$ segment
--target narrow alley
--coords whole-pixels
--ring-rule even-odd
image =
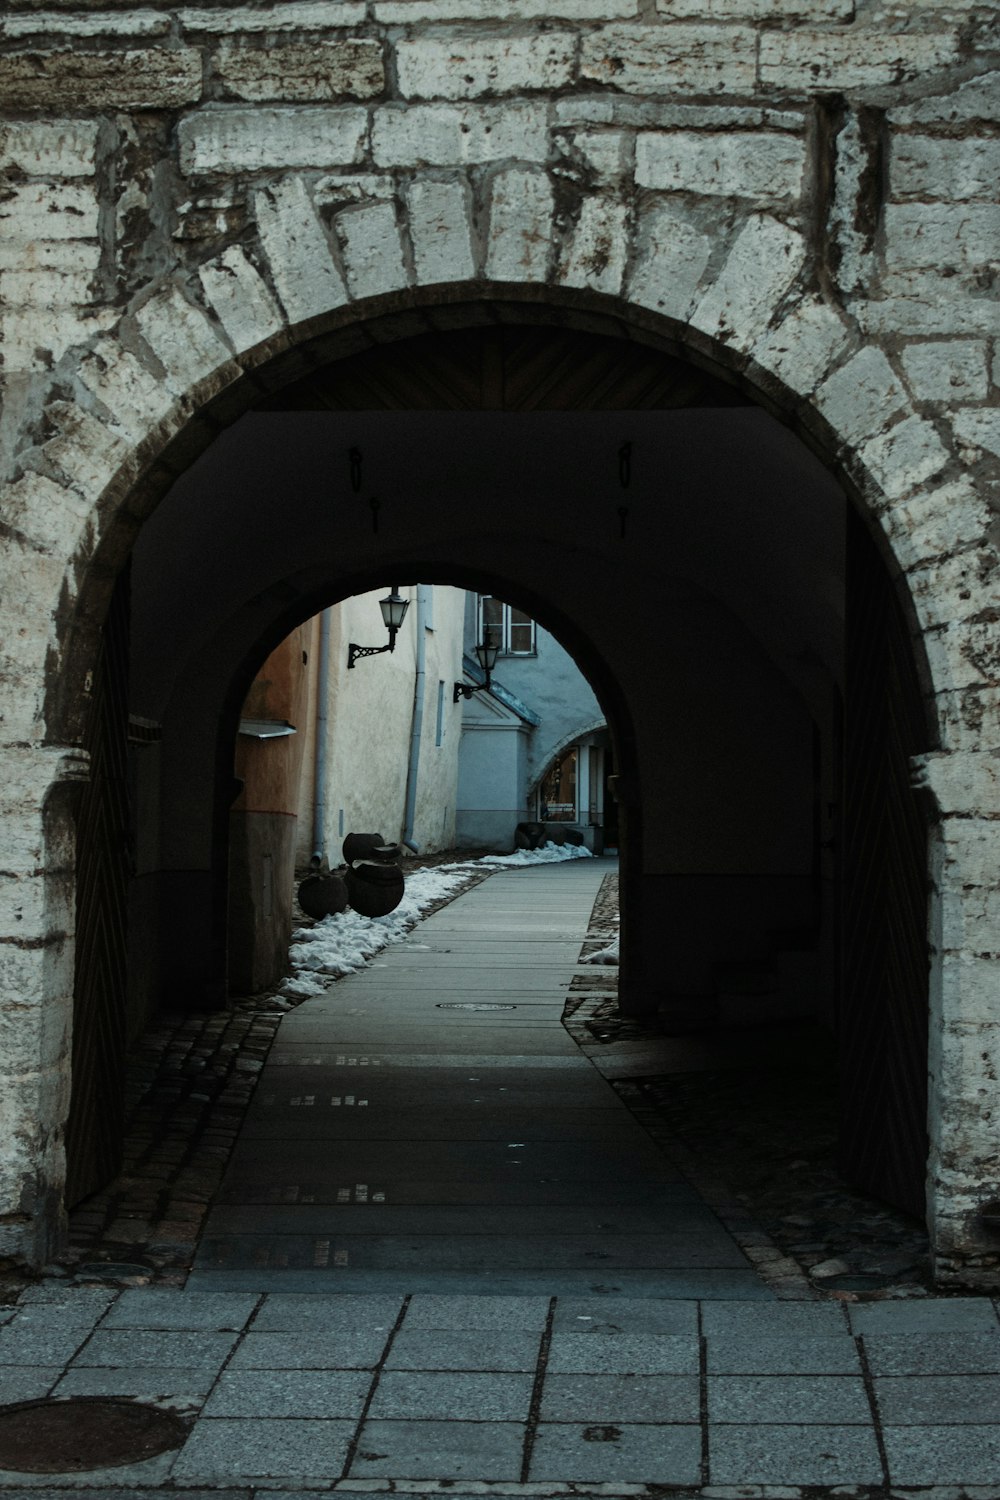
[[[363,1292],[395,1289],[404,1276],[411,1291],[589,1292],[595,1290],[663,1296],[665,1275],[673,1295],[754,1296],[758,1284],[739,1248],[674,1170],[562,1026],[562,1011],[598,889],[612,861],[588,859],[497,874],[421,924],[406,942],[386,949],[371,965],[298,1008],[283,1021],[207,1227],[190,1285],[206,1289],[272,1287]]]
[[[0,1386],[8,1420],[43,1422],[75,1408],[76,1438],[37,1446],[32,1466],[2,1467],[5,1438],[0,1420],[0,1496],[85,1493],[93,1500],[125,1500],[155,1492],[236,1500],[318,1492],[526,1496],[716,1494],[886,1496],[897,1486],[994,1497],[1000,1465],[1000,1324],[991,1298],[958,1296],[886,1301],[783,1299],[752,1269],[738,1244],[627,1111],[560,1023],[605,862],[590,859],[495,874],[437,912],[367,968],[300,1006],[281,1023],[185,1286],[103,1286],[95,1276],[43,1277],[0,1313]],[[130,1455],[122,1443],[122,1416],[140,1413],[169,1425]]]

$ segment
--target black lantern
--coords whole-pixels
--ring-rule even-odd
[[[475,648],[476,657],[486,679],[483,684],[454,683],[453,702],[457,703],[461,697],[471,698],[473,692],[481,690],[490,692],[492,671],[495,667],[500,650],[500,632],[496,626],[488,626],[484,628],[483,639]]]
[[[379,607],[389,635],[389,643],[381,647],[363,647],[353,643],[349,644],[347,665],[349,669],[354,667],[356,660],[360,658],[393,651],[397,634],[402,625],[410,603],[399,595],[397,586],[393,585],[389,595],[379,601]]]

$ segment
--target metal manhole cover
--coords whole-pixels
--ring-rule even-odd
[[[495,1003],[453,1002],[438,1002],[436,1008],[465,1010],[472,1011],[486,1011],[513,1010],[517,1008],[515,1004]]]
[[[816,1285],[825,1290],[862,1292],[868,1290],[877,1290],[891,1285],[893,1280],[891,1276],[879,1273],[859,1273],[840,1274],[817,1280]]]
[[[39,1400],[0,1407],[0,1470],[29,1473],[71,1473],[136,1463],[182,1445],[189,1428],[175,1414],[132,1401],[82,1397],[65,1400]]]
[[[126,1280],[141,1277],[151,1277],[154,1269],[148,1265],[137,1263],[113,1262],[80,1263],[75,1267],[74,1274],[79,1279]]]

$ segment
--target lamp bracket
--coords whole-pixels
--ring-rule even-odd
[[[488,673],[484,682],[480,684],[475,684],[455,681],[453,693],[453,703],[458,703],[461,698],[470,699],[477,692],[491,693],[491,677]]]
[[[348,658],[347,667],[352,669],[359,658],[367,657],[394,651],[394,640],[381,647],[365,647],[349,642]]]

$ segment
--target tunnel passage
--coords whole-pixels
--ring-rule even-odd
[[[104,1019],[80,1014],[74,1071],[86,1080],[98,1051],[120,1067],[120,1040],[107,1050],[110,1016],[122,1038],[169,995],[199,1006],[225,1003],[227,834],[234,716],[257,666],[281,636],[324,604],[394,579],[491,589],[551,626],[592,682],[613,733],[623,869],[622,1007],[631,1014],[711,1015],[722,965],[762,965],[789,951],[813,955],[806,1000],[841,1039],[850,1100],[849,1168],[873,1189],[916,1208],[923,1195],[927,1007],[923,823],[901,780],[908,756],[926,746],[909,640],[882,561],[827,469],[742,391],[686,361],[636,343],[563,329],[512,326],[434,334],[381,346],[311,373],[244,413],[190,465],[143,528],[133,554],[128,712],[148,736],[134,756],[128,817],[134,863],[121,920],[107,925],[117,961],[127,941],[128,970],[104,986]],[[113,1142],[92,1148],[101,1091],[94,1091],[90,1125],[77,1110],[70,1157],[90,1156],[92,1185],[113,1169]],[[350,450],[366,455],[363,491],[351,486]],[[78,997],[100,950],[82,943]]]

